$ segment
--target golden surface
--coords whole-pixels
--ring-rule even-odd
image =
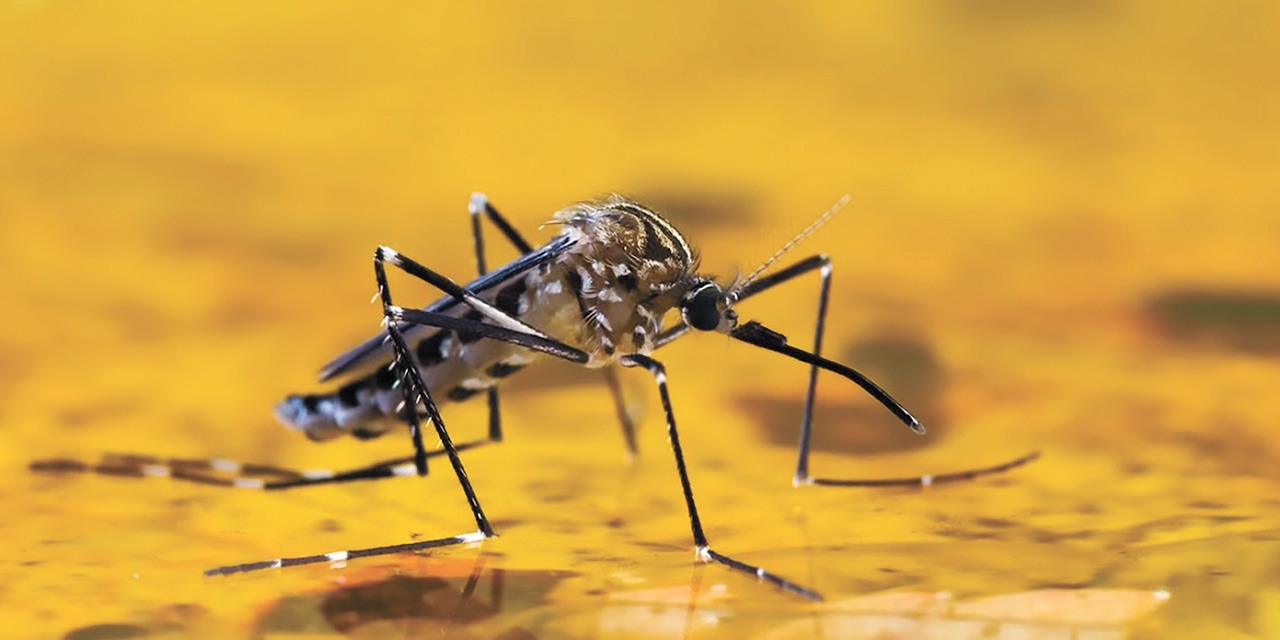
[[[1280,400],[1280,158],[1280,10],[1274,2],[1203,3],[1015,2],[829,3],[802,8],[733,3],[603,9],[595,5],[421,4],[14,2],[0,8],[0,365],[1,606],[7,638],[624,637],[1069,637],[1280,637]],[[407,438],[314,445],[274,424],[269,407],[286,392],[315,389],[315,368],[378,325],[369,255],[383,242],[463,280],[472,268],[465,198],[481,188],[535,241],[548,237],[536,227],[562,204],[618,189],[657,203],[700,247],[708,272],[749,271],[846,191],[853,203],[792,256],[829,251],[837,265],[827,352],[870,373],[928,420],[929,437],[913,437],[849,383],[823,378],[816,473],[829,476],[898,476],[982,466],[1041,449],[1043,460],[1004,476],[926,490],[792,489],[790,479],[805,367],[717,336],[692,336],[663,351],[701,513],[715,547],[821,590],[830,601],[816,606],[715,566],[697,566],[651,380],[631,371],[624,382],[643,414],[641,460],[627,464],[607,393],[595,377],[558,365],[519,375],[504,398],[508,442],[465,454],[469,472],[502,537],[473,548],[206,580],[199,571],[222,564],[470,532],[465,502],[443,463],[429,477],[267,494],[162,481],[29,474],[29,460],[125,451],[339,468],[405,453]],[[739,309],[808,344],[816,282],[808,278]],[[461,440],[483,432],[482,405],[447,406],[449,425]],[[398,300],[422,305],[436,296],[399,277]],[[492,262],[512,257],[491,232]]]

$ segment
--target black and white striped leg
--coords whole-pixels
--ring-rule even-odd
[[[280,490],[308,486],[417,475],[413,457],[396,458],[349,470],[310,469],[298,470],[268,465],[240,462],[223,458],[205,459],[160,458],[154,456],[134,454],[106,454],[95,464],[72,459],[50,459],[31,462],[29,468],[34,472],[55,474],[64,473],[87,473],[120,477],[145,478],[162,478],[207,485],[258,490]],[[488,439],[456,444],[456,450],[463,451],[487,444]],[[429,458],[446,454],[442,448],[426,452]]]
[[[360,558],[414,552],[446,546],[481,542],[493,533],[487,535],[481,532],[451,537],[356,550],[349,550],[306,556],[288,557],[220,567],[204,571],[204,576],[210,577],[262,570],[328,562],[337,563]]]
[[[705,534],[698,514],[670,400],[664,367],[658,361],[643,355],[630,355],[622,357],[620,362],[623,366],[644,368],[654,376],[667,423],[668,435],[675,459],[690,520],[697,558],[704,562],[717,562],[735,570],[755,576],[759,580],[770,583],[782,589],[812,600],[822,601],[821,594],[758,567],[742,562],[711,549]]]
[[[1030,462],[1040,455],[1036,451],[1011,461],[994,466],[951,473],[892,479],[836,479],[816,478],[810,475],[809,465],[817,380],[820,367],[815,363],[810,368],[798,447],[797,463],[793,481],[796,486],[812,484],[830,486],[923,486],[970,479],[1003,472]],[[770,275],[754,281],[738,293],[737,299],[741,300],[816,270],[820,272],[820,285],[812,355],[820,358],[822,349],[831,284],[832,264],[827,255],[815,255]],[[903,420],[914,429],[920,426],[913,418]],[[921,426],[916,432],[924,433]]]
[[[216,568],[205,572],[212,576],[313,563],[346,561],[350,559],[417,551],[436,547],[477,542],[496,535],[480,505],[458,455],[459,447],[453,444],[412,354],[404,340],[399,324],[421,324],[453,330],[472,331],[486,338],[513,343],[574,362],[583,363],[589,358],[586,353],[550,339],[500,327],[438,313],[403,309],[392,304],[381,260],[375,262],[389,338],[393,347],[397,372],[401,375],[407,404],[420,407],[435,427],[443,449],[460,482],[478,527],[478,532],[443,538],[367,549],[342,551],[325,554],[276,559]],[[414,437],[415,455],[397,462],[413,463],[417,470],[424,469],[426,452],[421,450],[421,428],[417,410],[405,413]]]
[[[634,460],[639,454],[636,436],[636,426],[626,406],[626,401],[617,372],[616,367],[611,365],[603,368],[603,372],[613,400],[616,413],[622,428],[629,459]]]
[[[417,407],[422,406],[434,427],[441,444],[462,488],[476,522],[479,533],[486,537],[493,537],[494,533],[484,513],[437,407],[423,378],[416,358],[406,343],[398,327],[400,319],[392,312],[396,308],[392,300],[384,266],[386,254],[381,246],[375,253],[374,266],[378,289],[384,312],[384,322],[395,353],[394,364],[403,386],[407,415],[414,448],[414,462],[419,475],[426,475],[427,453],[423,445],[421,427]],[[398,266],[402,264],[397,255],[392,262]]]
[[[379,293],[384,311],[384,323],[394,352],[394,366],[402,384],[405,405],[413,409],[405,412],[414,446],[413,464],[418,475],[425,475],[427,454],[422,442],[422,430],[417,408],[421,408],[433,425],[465,496],[478,529],[475,533],[381,547],[275,559],[215,568],[204,572],[207,577],[266,569],[325,562],[339,562],[351,559],[408,552],[451,545],[478,542],[496,535],[480,504],[438,409],[422,377],[416,358],[406,344],[400,328],[400,323],[423,324],[453,329],[466,328],[482,330],[490,337],[520,343],[540,340],[548,344],[540,344],[544,349],[577,352],[579,361],[585,361],[586,354],[551,340],[508,329],[436,313],[404,310],[393,304],[383,262],[389,261],[414,275],[419,271],[453,286],[458,292],[445,290],[471,305],[472,296],[446,279],[381,246],[376,252],[374,264]]]
[[[478,277],[487,273],[484,239],[481,222],[481,216],[487,217],[494,226],[498,228],[512,245],[522,254],[529,254],[533,249],[524,239],[492,205],[483,193],[477,192],[472,194],[468,207],[470,215]],[[487,399],[489,418],[488,439],[497,443],[502,440],[502,431],[499,392],[495,386],[487,390]]]

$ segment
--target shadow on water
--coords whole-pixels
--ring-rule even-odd
[[[1280,354],[1280,293],[1254,293],[1204,290],[1170,290],[1151,297],[1144,306],[1146,314],[1166,336],[1176,341],[1267,355]]]
[[[306,637],[405,638],[479,637],[518,640],[536,638],[534,633],[514,622],[522,612],[546,605],[546,596],[571,572],[555,571],[515,571],[486,567],[483,561],[476,563],[468,576],[408,575],[402,573],[341,585],[331,590],[287,595],[267,607],[254,624],[249,638],[261,639],[288,636]],[[63,636],[64,640],[119,640],[149,637],[159,634],[169,637],[203,637],[209,629],[208,611],[201,609],[201,615],[191,615],[180,621],[171,616],[150,615],[147,622],[97,624],[75,629]]]

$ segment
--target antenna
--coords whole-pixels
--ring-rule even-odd
[[[742,291],[760,276],[779,259],[820,227],[850,201],[850,194],[845,194],[839,201],[775,253],[767,260],[744,279],[734,283],[727,296],[730,303],[735,302]]]

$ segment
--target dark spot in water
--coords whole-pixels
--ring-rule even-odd
[[[325,597],[323,594],[310,594],[288,596],[276,602],[256,623],[252,637],[259,638],[288,635],[315,635],[320,636],[332,633],[332,627],[320,614],[320,609]]]
[[[54,418],[60,426],[74,428],[86,426],[102,420],[126,417],[136,413],[144,404],[136,398],[118,398],[110,401],[88,404],[61,409],[54,414]]]
[[[518,627],[511,627],[497,634],[494,638],[496,640],[534,640],[538,637],[528,630]]]
[[[605,525],[610,528],[617,529],[622,528],[626,526],[626,521],[622,518],[618,517],[614,517],[606,521]]]
[[[1021,2],[1017,0],[964,0],[959,2],[949,3],[941,9],[946,9],[946,15],[952,15],[976,21],[1013,26],[1026,24],[1034,20],[1050,20],[1097,19],[1099,15],[1111,9],[1112,5],[1101,0],[1048,0],[1032,3]]]
[[[340,521],[331,518],[327,518],[319,521],[316,528],[320,531],[330,533],[343,531],[344,529]]]
[[[1090,588],[1095,584],[1090,580],[1075,582],[1048,582],[1035,584],[1029,588],[1032,590],[1078,590]]]
[[[1061,532],[1037,529],[1033,529],[1028,532],[1028,538],[1035,542],[1045,544],[1055,544],[1072,541],[1089,540],[1095,535],[1095,532],[1087,529],[1078,531],[1066,532]]]
[[[559,571],[510,571],[484,568],[480,562],[469,575],[447,577],[396,575],[372,582],[343,586],[326,593],[289,596],[278,601],[257,620],[252,637],[269,637],[299,635],[329,636],[335,631],[360,637],[453,637],[459,635],[462,626],[491,618],[500,612],[515,614],[542,605],[561,580],[575,574]],[[526,638],[529,632],[517,627],[509,627],[497,637]]]
[[[1197,290],[1173,290],[1153,296],[1146,304],[1146,314],[1166,336],[1177,341],[1254,353],[1273,355],[1280,352],[1280,293],[1255,293]]]
[[[1228,505],[1220,502],[1203,500],[1197,500],[1186,503],[1186,506],[1190,508],[1205,509],[1222,509],[1227,508]]]
[[[354,437],[360,440],[369,440],[379,438],[387,432],[383,431],[361,428],[356,428],[350,432]]]
[[[828,373],[821,373],[819,386],[826,390],[815,405],[811,446],[816,451],[863,454],[913,450],[935,444],[948,427],[939,401],[943,386],[941,369],[930,346],[922,338],[889,331],[859,343],[834,358],[865,374],[886,390],[926,426],[930,438],[920,438],[878,403],[849,381]],[[804,411],[804,396],[802,391],[791,397],[768,396],[757,393],[737,397],[738,406],[755,420],[766,441],[774,445],[795,448]],[[822,476],[831,472],[815,472]]]
[[[976,525],[992,528],[1007,528],[1016,526],[1016,524],[1009,520],[1001,518],[993,518],[979,517],[974,521]]]
[[[72,631],[63,636],[63,640],[120,640],[143,637],[149,635],[149,631],[144,627],[132,624],[116,623],[105,623],[80,628]]]
[[[395,576],[382,581],[344,588],[327,595],[320,607],[321,614],[333,629],[346,633],[359,626],[381,620],[401,620],[413,618],[444,620],[465,624],[491,616],[498,610],[492,605],[474,597],[466,597],[442,578]]]
[[[987,531],[978,531],[953,527],[944,527],[934,531],[939,535],[949,538],[961,540],[979,540],[998,539],[999,537],[995,532]]]
[[[707,189],[691,190],[676,186],[650,188],[637,194],[640,201],[649,205],[680,228],[737,227],[750,224],[758,218],[758,199],[750,192],[727,189]]]

